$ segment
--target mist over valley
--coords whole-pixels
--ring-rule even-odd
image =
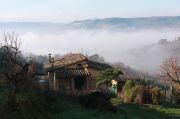
[[[98,54],[105,58],[106,61],[113,63],[118,62],[122,62],[126,65],[138,70],[142,70],[151,73],[156,73],[158,70],[160,65],[165,59],[177,54],[180,51],[177,45],[175,48],[173,42],[176,42],[176,45],[180,43],[175,41],[180,35],[179,31],[180,27],[180,17],[179,16],[175,17],[158,17],[124,18],[116,18],[94,19],[88,20],[76,21],[69,23],[61,23],[39,22],[0,22],[0,32],[9,32],[13,31],[18,33],[23,43],[22,51],[27,52],[31,52],[38,55],[39,54],[46,55],[50,53],[55,54],[65,54],[71,52],[80,52],[84,54],[89,55]],[[167,44],[160,44],[160,39],[167,39]],[[172,50],[168,50],[167,46],[176,49],[176,51]]]

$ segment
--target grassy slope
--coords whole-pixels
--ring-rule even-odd
[[[118,113],[116,114],[114,114],[106,112],[100,112],[96,110],[91,110],[82,108],[80,105],[64,101],[59,104],[60,106],[61,104],[61,109],[58,111],[52,114],[52,118],[55,119],[61,119],[59,118],[66,119],[106,119],[180,119],[180,108],[171,108],[169,107],[167,108],[159,106],[148,105],[144,105],[126,104],[116,103],[115,105],[119,106],[118,107]]]
[[[166,107],[149,105],[143,105],[127,104],[123,104],[118,101],[113,101],[113,104],[118,106],[118,113],[116,114],[114,114],[106,112],[100,112],[96,110],[85,109],[83,108],[78,104],[63,100],[59,100],[57,106],[58,108],[54,111],[50,113],[52,118],[53,119],[180,119],[180,108],[176,107],[169,107],[171,106]],[[0,86],[0,105],[1,107],[4,102],[7,97],[6,92],[2,86]]]

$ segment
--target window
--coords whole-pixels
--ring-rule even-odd
[[[82,64],[77,64],[77,67],[82,67]]]

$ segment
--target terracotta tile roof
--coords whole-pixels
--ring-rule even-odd
[[[90,67],[95,68],[101,70],[107,69],[111,69],[112,67],[109,65],[104,63],[100,63],[89,60],[88,58],[83,55],[79,53],[77,54],[72,53],[67,55],[66,55],[62,58],[58,60],[55,60],[53,64],[53,68],[52,65],[52,63],[45,64],[45,66],[44,66],[47,70],[51,71],[51,69],[56,70],[60,68],[67,68],[66,66],[76,63],[83,61],[86,61],[87,66]]]
[[[53,66],[54,64],[54,67],[63,67],[67,66],[71,64],[77,63],[78,62],[87,60],[87,58],[83,55],[79,53],[77,54],[70,54],[66,55],[62,58],[58,60],[55,60]],[[53,65],[52,64],[47,64],[46,63],[45,68],[49,68]]]
[[[55,70],[56,74],[56,78],[59,79],[65,79],[73,77],[82,76],[89,76],[90,74],[87,70],[80,68],[75,68],[71,69],[58,69],[56,72]]]

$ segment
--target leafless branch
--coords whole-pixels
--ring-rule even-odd
[[[159,75],[161,79],[174,82],[177,83],[179,83],[180,85],[180,66],[178,64],[178,59],[173,57],[171,57],[171,58],[163,62],[162,66],[161,64],[160,74],[161,75]]]

